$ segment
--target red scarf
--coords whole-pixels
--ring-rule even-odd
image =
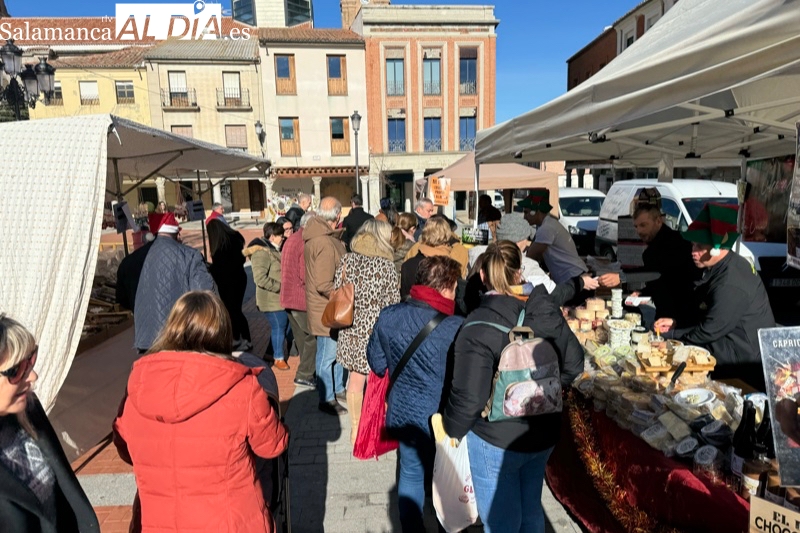
[[[455,302],[441,295],[437,290],[427,286],[421,285],[413,285],[410,291],[410,297],[428,304],[436,310],[449,316],[453,316],[455,309]]]

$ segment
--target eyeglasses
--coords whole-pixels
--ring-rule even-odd
[[[28,357],[19,363],[5,370],[0,371],[0,375],[5,376],[8,380],[10,384],[15,385],[21,382],[27,376],[34,366],[37,360],[38,354],[38,346],[36,346]]]

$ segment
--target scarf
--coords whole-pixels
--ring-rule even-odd
[[[429,305],[436,310],[450,316],[454,315],[455,307],[455,302],[443,296],[436,290],[430,287],[422,285],[413,285],[410,291],[411,298],[421,301]]]

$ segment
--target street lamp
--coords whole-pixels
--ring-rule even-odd
[[[356,193],[360,192],[359,191],[359,184],[360,180],[359,171],[358,146],[358,135],[360,127],[361,117],[357,110],[350,116],[352,128],[354,132],[355,138],[355,165],[356,187]]]
[[[261,147],[262,156],[265,156],[264,145],[265,137],[265,133],[263,125],[259,119],[255,124],[255,131]]]
[[[22,61],[23,51],[15,45],[13,39],[9,39],[4,46],[0,47],[0,59],[3,71],[10,77],[10,82],[0,93],[0,97],[14,107],[16,120],[21,120],[20,111],[20,103],[34,109],[41,92],[44,96],[44,104],[48,105],[53,94],[55,82],[54,77],[56,69],[47,63],[46,58],[42,57],[35,68],[28,65],[23,66]]]

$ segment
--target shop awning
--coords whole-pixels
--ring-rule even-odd
[[[794,153],[796,138],[794,123],[800,116],[800,0],[681,0],[635,43],[587,81],[553,101],[499,125],[477,133],[476,158],[481,163],[524,161],[574,160],[603,162],[622,161],[641,166],[656,166],[665,156],[675,162],[696,159],[764,158]]]
[[[79,343],[94,278],[107,191],[115,191],[114,175],[110,161],[117,157],[120,172],[135,178],[148,175],[157,169],[166,174],[201,170],[215,176],[234,175],[256,166],[267,168],[267,160],[204,142],[177,136],[110,115],[91,115],[0,124],[0,153],[5,154],[0,170],[0,220],[4,229],[0,232],[0,310],[24,324],[37,338],[40,349],[36,369],[39,375],[36,392],[47,410],[51,407],[68,372]]]

